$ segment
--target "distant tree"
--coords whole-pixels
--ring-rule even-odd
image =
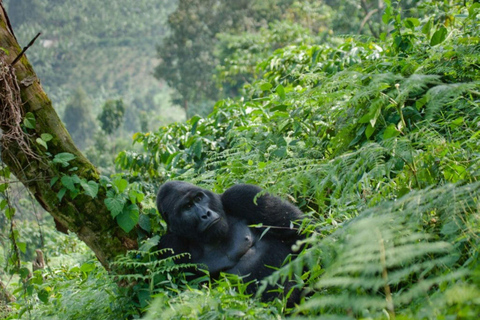
[[[116,100],[110,100],[106,101],[102,108],[102,111],[98,118],[101,124],[102,130],[106,133],[110,135],[114,133],[118,129],[122,123],[125,112],[125,107],[122,99]]]
[[[219,41],[217,34],[226,32],[236,34],[244,32],[254,32],[274,21],[283,19],[289,16],[298,17],[299,9],[288,9],[299,1],[289,0],[179,0],[177,10],[170,15],[168,21],[170,33],[157,49],[160,64],[155,68],[154,75],[157,79],[163,79],[175,92],[173,101],[184,108],[188,117],[204,108],[208,101],[213,101],[223,97],[217,88],[214,76],[216,66],[223,62],[218,59],[215,53],[216,45]],[[191,110],[191,105],[195,107],[194,113]],[[300,19],[304,19],[304,13]],[[225,93],[231,93],[228,89]]]
[[[171,88],[175,89],[178,97],[175,102],[183,106],[188,116],[189,101],[202,100],[209,96],[212,100],[216,98],[216,92],[212,77],[214,68],[217,63],[212,54],[215,41],[215,35],[224,23],[223,19],[217,15],[219,2],[215,0],[180,0],[177,10],[169,16],[168,23],[171,29],[171,33],[157,49],[160,63],[156,68],[154,74],[157,79],[164,79]]]
[[[91,111],[91,103],[86,93],[82,88],[78,88],[74,93],[70,101],[66,106],[63,120],[75,143],[82,149],[83,149],[89,145],[96,130],[96,126],[94,118]]]
[[[277,21],[270,24],[267,28],[263,28],[258,32],[252,33],[246,32],[238,34],[220,33],[216,36],[219,40],[216,46],[215,54],[220,62],[216,68],[215,77],[219,88],[226,96],[234,96],[238,95],[243,87],[247,82],[257,78],[260,74],[257,65],[277,49],[285,46],[288,44],[305,44],[313,42],[316,37],[308,29],[303,27],[299,24],[286,21]]]

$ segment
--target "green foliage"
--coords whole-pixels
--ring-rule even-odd
[[[277,21],[270,24],[268,28],[263,28],[257,33],[252,33],[246,32],[239,34],[221,33],[217,35],[218,40],[216,55],[220,61],[216,68],[215,77],[218,87],[227,93],[227,96],[237,96],[246,82],[254,80],[258,76],[256,66],[271,55],[271,53],[277,49],[290,45],[304,44],[313,42],[313,36],[307,28],[303,28],[300,24],[283,21]]]
[[[147,314],[143,319],[157,319],[161,318],[178,319],[277,319],[282,317],[281,311],[278,305],[272,304],[261,303],[252,299],[245,293],[246,285],[241,283],[241,279],[238,276],[223,274],[222,279],[218,283],[214,290],[210,287],[205,286],[200,288],[187,288],[172,297],[165,292],[161,292],[153,302]]]
[[[311,235],[306,241],[307,247],[298,258],[273,274],[267,281],[274,282],[290,277],[309,294],[295,310],[300,315],[312,317],[328,314],[341,318],[371,318],[394,317],[434,319],[437,315],[454,315],[462,309],[465,316],[478,314],[478,305],[472,293],[478,292],[478,207],[480,166],[478,162],[480,95],[478,7],[470,2],[439,9],[436,2],[425,2],[420,9],[431,14],[426,18],[402,17],[397,8],[388,2],[383,19],[390,29],[380,40],[347,38],[337,44],[332,43],[289,46],[278,49],[256,67],[255,76],[262,77],[244,87],[244,98],[218,101],[209,117],[194,117],[185,123],[161,127],[157,132],[134,135],[134,142],[143,145],[144,153],[122,152],[116,164],[138,177],[159,183],[170,178],[186,180],[220,192],[237,182],[255,183],[274,193],[293,199],[311,219],[310,224],[302,226]],[[188,291],[179,294],[177,312],[186,317],[208,317],[211,312],[220,312],[222,302],[231,299],[222,294],[218,305],[212,305],[208,297],[220,294],[227,282],[221,282],[205,292]],[[167,299],[159,296],[151,312],[167,312]],[[246,57],[239,53],[238,66]],[[243,296],[234,300],[247,303]],[[462,293],[454,299],[452,292]]]
[[[60,153],[55,155],[52,161],[54,163],[59,164],[63,167],[67,167],[69,166],[69,162],[75,159],[75,155],[72,154],[67,152],[63,152],[65,153]]]
[[[4,2],[15,33],[21,45],[26,45],[40,30],[42,34],[28,53],[28,57],[53,103],[61,115],[74,95],[78,88],[84,88],[91,100],[93,114],[97,115],[102,104],[107,98],[121,96],[129,103],[136,98],[142,98],[146,95],[157,94],[159,90],[158,81],[150,75],[155,56],[154,48],[167,32],[166,23],[167,15],[175,9],[176,1],[139,0],[134,3],[127,0],[113,0],[108,3],[89,0],[80,2],[72,0],[61,1],[53,0],[5,0]],[[149,104],[153,109],[159,105]],[[77,143],[83,143],[76,138]]]
[[[9,319],[125,319],[127,313],[131,315],[134,311],[125,309],[127,300],[116,283],[99,264],[93,261],[88,261],[78,266],[70,267],[59,267],[47,272],[41,270],[35,271],[31,279],[23,279],[27,282],[23,284],[27,289],[27,294],[21,300],[17,300],[17,307],[24,303],[23,299],[39,300],[31,305],[28,310],[22,308]],[[20,286],[19,290],[23,290]]]
[[[78,88],[74,93],[71,99],[66,106],[63,119],[68,130],[77,145],[83,149],[89,144],[89,140],[91,140],[96,129],[97,129],[94,120],[91,109],[92,107],[85,92],[82,88]]]
[[[265,57],[271,49],[266,46],[245,57],[259,40],[256,35],[248,35],[228,52],[236,37],[222,36],[222,54],[229,58],[226,78],[248,73],[242,97],[217,102],[213,112],[205,117],[194,116],[186,122],[161,127],[155,132],[134,134],[134,143],[143,147],[143,152],[122,151],[117,158],[118,169],[129,170],[131,175],[102,180],[101,186],[107,190],[106,205],[121,227],[127,231],[138,225],[141,247],[116,263],[119,279],[132,284],[126,315],[133,317],[148,309],[147,318],[279,318],[289,315],[312,318],[425,319],[454,318],[475,319],[479,313],[479,216],[480,88],[479,5],[472,2],[424,1],[414,8],[409,0],[400,4],[385,0],[385,8],[371,16],[370,33],[378,32],[379,39],[354,37],[284,46]],[[264,303],[245,294],[245,285],[236,277],[225,276],[213,283],[187,282],[182,273],[184,267],[172,264],[175,257],[160,259],[154,250],[165,226],[154,209],[153,196],[158,184],[172,178],[190,181],[219,193],[237,182],[253,183],[296,203],[308,216],[300,227],[308,236],[298,257],[273,273],[263,284],[278,283],[290,278],[304,294],[301,302],[290,311],[280,299]],[[83,187],[71,174],[60,180],[65,189]],[[346,10],[343,22],[353,24],[360,14]],[[326,2],[333,7],[352,9],[350,2]],[[182,21],[197,17],[194,9],[188,12]],[[272,3],[258,2],[258,13]],[[361,1],[372,10],[378,1]],[[58,155],[58,165],[68,165],[68,160]],[[279,25],[278,30],[290,30],[291,24]],[[255,68],[249,68],[257,59],[261,60]],[[406,14],[399,8],[412,8]]]
[[[102,130],[106,133],[110,135],[114,133],[118,129],[122,123],[125,112],[125,107],[123,102],[120,98],[120,100],[110,100],[106,101],[102,108],[102,111],[98,117],[99,122],[100,120]]]
[[[116,276],[117,279],[126,283],[136,283],[129,290],[132,306],[144,311],[151,301],[151,297],[157,294],[170,291],[177,291],[180,287],[185,288],[186,282],[180,274],[180,271],[190,268],[196,268],[196,265],[190,264],[175,264],[174,260],[182,258],[185,254],[179,255],[173,255],[167,258],[160,259],[161,256],[168,253],[172,253],[170,249],[156,250],[148,251],[157,246],[160,236],[156,236],[146,241],[145,241],[138,251],[130,251],[126,256],[118,258],[111,266],[120,272]]]
[[[28,112],[27,114],[26,112],[23,123],[26,128],[31,129],[35,129],[36,124],[36,120],[34,114],[30,112]]]
[[[136,183],[129,184],[127,180],[117,177],[111,180],[106,177],[102,177],[101,184],[107,189],[106,198],[104,202],[108,210],[111,212],[112,218],[115,218],[120,227],[127,233],[131,231],[136,226],[139,221],[139,209],[138,204],[143,200],[144,196],[139,185]]]
[[[396,202],[385,203],[364,211],[359,219],[355,219],[333,235],[313,245],[306,254],[303,261],[308,264],[321,263],[325,270],[320,279],[315,279],[312,287],[317,292],[299,308],[309,314],[320,314],[327,311],[345,314],[352,312],[360,317],[367,317],[386,310],[392,315],[399,309],[415,318],[413,306],[421,301],[418,297],[423,295],[433,288],[440,288],[437,293],[444,292],[447,285],[458,282],[462,283],[470,272],[464,254],[468,256],[473,252],[460,252],[466,249],[455,237],[460,234],[466,239],[477,242],[475,232],[470,232],[468,228],[478,229],[478,213],[475,208],[478,204],[474,196],[479,194],[479,184],[475,183],[464,187],[448,185],[432,190],[425,190],[413,192]],[[438,305],[430,311],[441,310],[444,305]],[[355,300],[355,304],[348,303]]]
[[[201,113],[202,105],[206,103],[210,104],[220,97],[236,95],[242,84],[247,81],[245,77],[250,75],[257,62],[279,46],[286,44],[288,40],[301,41],[309,32],[300,36],[299,32],[303,29],[297,24],[292,27],[289,23],[276,22],[271,36],[265,29],[257,33],[263,27],[272,22],[285,20],[304,23],[321,13],[325,6],[316,4],[316,1],[280,1],[276,0],[264,1],[218,1],[180,0],[177,8],[168,18],[170,33],[157,49],[160,63],[155,69],[155,77],[166,81],[169,86],[175,90],[174,102],[184,108],[188,117]],[[215,72],[223,85],[229,83],[232,87],[227,86],[218,91],[215,85]],[[215,71],[220,64],[220,71]],[[313,22],[308,26],[317,25]],[[273,40],[270,44],[267,40]]]

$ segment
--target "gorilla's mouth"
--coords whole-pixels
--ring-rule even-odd
[[[218,223],[221,219],[221,217],[218,217],[218,218],[214,220],[205,227],[204,232],[211,228],[214,224]]]

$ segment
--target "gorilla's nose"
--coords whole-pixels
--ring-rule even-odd
[[[203,219],[209,219],[212,215],[211,211],[209,210],[208,210],[202,214],[201,217]]]

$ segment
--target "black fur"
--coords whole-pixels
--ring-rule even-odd
[[[287,256],[292,253],[292,246],[298,240],[304,238],[296,230],[291,228],[292,222],[300,220],[303,216],[300,210],[293,205],[276,197],[266,194],[256,197],[261,190],[259,187],[245,184],[233,186],[220,195],[181,181],[172,181],[164,184],[160,189],[157,196],[157,207],[168,226],[168,232],[160,241],[160,248],[172,248],[176,254],[186,252],[190,253],[192,262],[202,265],[208,269],[212,277],[217,277],[220,272],[233,273],[244,277],[245,281],[257,280],[269,275],[274,271],[271,267],[280,267]],[[262,224],[262,229],[248,226]]]

